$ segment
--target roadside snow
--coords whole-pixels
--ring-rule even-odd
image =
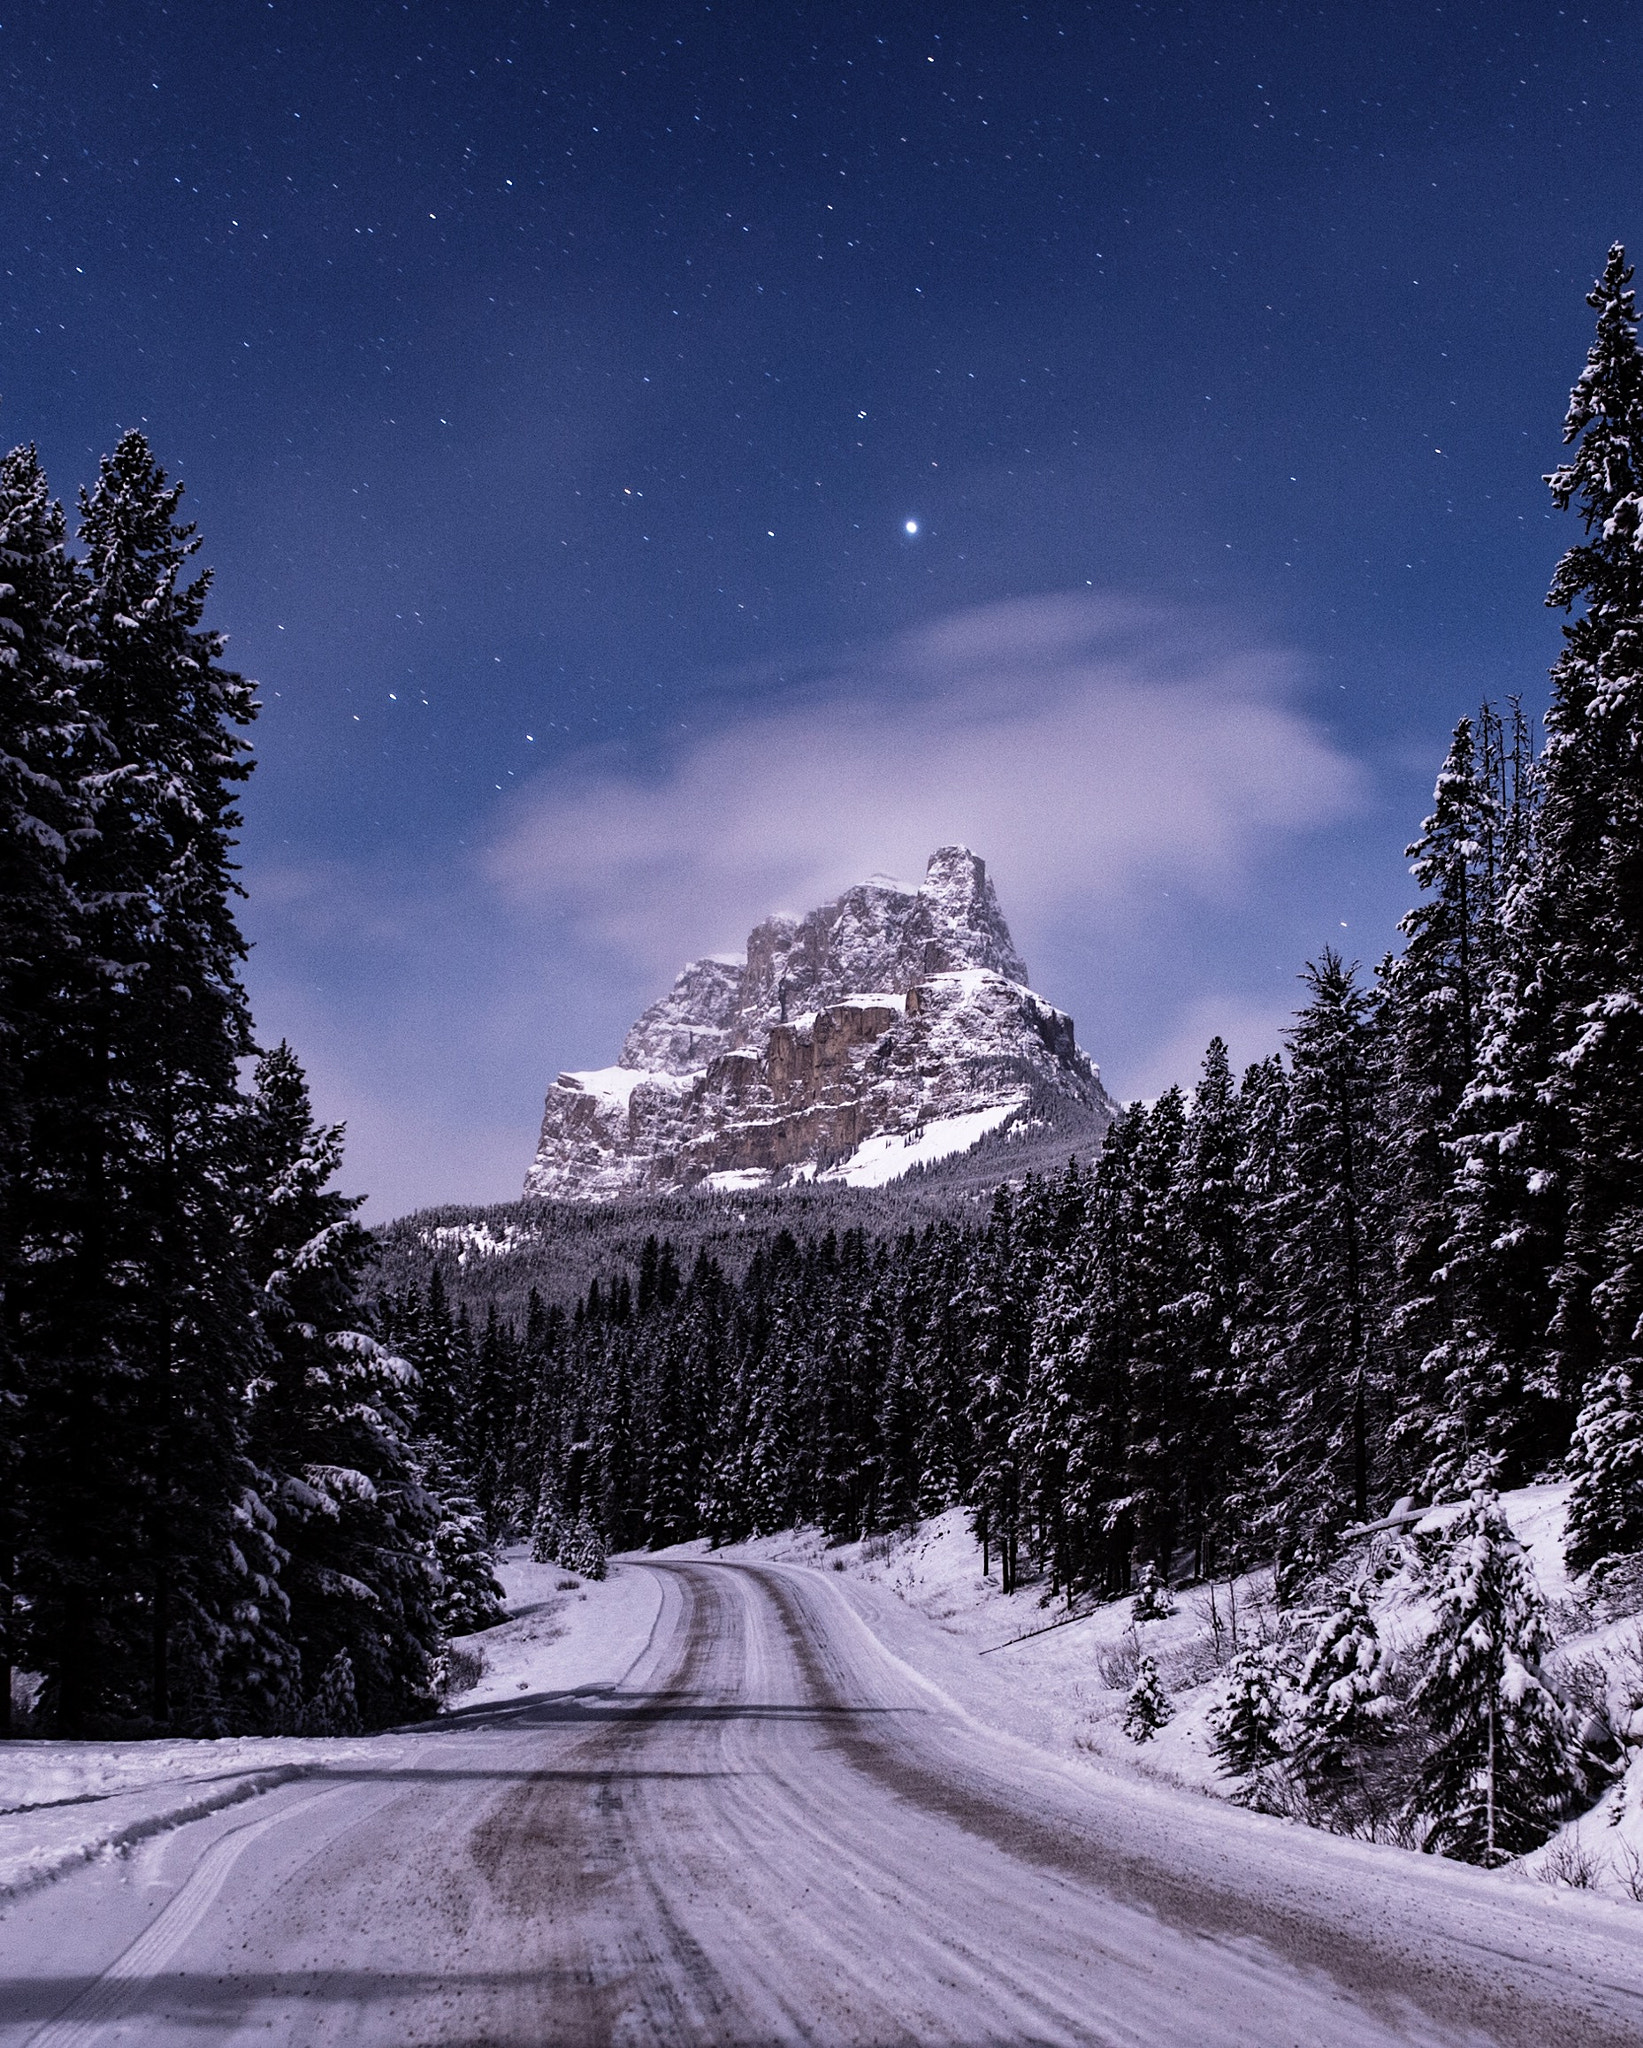
[[[24,1892],[79,1863],[266,1792],[320,1767],[365,1756],[364,1739],[286,1738],[230,1738],[212,1741],[159,1741],[116,1743],[12,1740],[0,1742],[0,1899]]]
[[[792,1531],[723,1549],[726,1559],[791,1563],[826,1572],[886,1648],[957,1701],[974,1719],[1063,1757],[1227,1799],[1234,1789],[1209,1752],[1209,1716],[1222,1670],[1237,1648],[1274,1639],[1280,1623],[1269,1571],[1175,1592],[1173,1615],[1137,1624],[1130,1595],[1092,1608],[1083,1601],[1072,1619],[1061,1602],[1045,1605],[1038,1585],[1004,1597],[995,1573],[985,1578],[964,1509],[955,1509],[907,1531],[832,1547],[817,1530]],[[1548,1602],[1557,1642],[1547,1672],[1568,1698],[1603,1698],[1611,1725],[1632,1745],[1630,1768],[1598,1804],[1505,1874],[1643,1902],[1643,1616],[1599,1623],[1565,1570],[1562,1549],[1568,1485],[1545,1485],[1508,1492],[1501,1502]],[[1395,1648],[1413,1648],[1432,1627],[1431,1607],[1405,1571],[1381,1588],[1374,1607],[1382,1635]],[[1152,1655],[1175,1713],[1150,1741],[1131,1742],[1120,1726],[1140,1654]],[[1431,1511],[1418,1526],[1437,1530],[1460,1511],[1453,1505]],[[700,1542],[666,1554],[709,1554]]]
[[[404,1747],[400,1732],[361,1738],[298,1737],[136,1741],[123,1743],[14,1740],[0,1742],[0,1901],[32,1889],[77,1865],[305,1777],[369,1758],[374,1768],[394,1760]],[[524,1546],[515,1546],[498,1567],[510,1608],[507,1622],[455,1645],[479,1680],[447,1702],[448,1710],[493,1705],[543,1693],[617,1683],[647,1647],[662,1602],[657,1576],[616,1565],[605,1582],[588,1583],[555,1567],[531,1564]]]
[[[532,1562],[525,1544],[516,1544],[502,1553],[498,1567],[510,1619],[489,1630],[457,1640],[454,1648],[479,1660],[478,1681],[451,1696],[446,1709],[464,1709],[516,1700],[522,1695],[572,1691],[589,1686],[617,1683],[645,1651],[662,1605],[658,1576],[616,1563],[604,1581],[590,1581],[557,1566]]]

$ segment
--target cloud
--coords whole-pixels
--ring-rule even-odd
[[[585,944],[624,956],[660,988],[686,957],[739,944],[752,923],[775,908],[803,911],[877,870],[917,878],[935,845],[963,840],[985,856],[1027,953],[1068,916],[1131,917],[1162,889],[1234,904],[1278,843],[1335,823],[1363,807],[1364,777],[1300,703],[1305,678],[1295,657],[1181,610],[1089,595],[1056,595],[993,605],[948,618],[815,675],[770,708],[748,708],[745,687],[712,730],[688,738],[648,773],[598,753],[574,759],[530,785],[483,859],[483,872],[517,913],[549,914]]]
[[[346,861],[296,862],[278,845],[248,866],[251,992],[265,1042],[287,1033],[309,1067],[320,1114],[349,1121],[346,1184],[370,1189],[372,1218],[439,1201],[512,1198],[531,1155],[543,1089],[559,1069],[609,1063],[630,1021],[689,957],[740,946],[752,924],[775,909],[804,911],[878,870],[917,880],[933,847],[961,839],[985,856],[1039,987],[1077,1016],[1080,1037],[1118,1093],[1147,1095],[1195,1078],[1204,1045],[1220,1029],[1240,1061],[1270,1049],[1293,1007],[1299,961],[1360,906],[1341,892],[1366,855],[1342,822],[1366,823],[1367,778],[1307,708],[1305,669],[1292,653],[1186,611],[1077,594],[974,609],[808,672],[729,677],[707,699],[713,722],[666,744],[643,770],[611,753],[583,753],[537,779],[513,804],[501,829],[470,859],[407,859],[398,847]]]

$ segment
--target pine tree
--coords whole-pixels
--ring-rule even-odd
[[[1386,1423],[1387,1359],[1380,1314],[1386,1291],[1386,1254],[1380,1156],[1382,1051],[1369,999],[1340,957],[1329,949],[1303,976],[1312,996],[1291,1034],[1292,1075],[1288,1121],[1289,1183],[1278,1213],[1266,1364],[1278,1399],[1265,1447],[1267,1499],[1272,1503],[1280,1562],[1291,1585],[1324,1561],[1342,1524],[1366,1517],[1377,1482],[1372,1450]]]
[[[1460,1220],[1454,1265],[1470,1289],[1452,1407],[1476,1413],[1466,1470],[1514,1482],[1560,1458],[1588,1387],[1606,1366],[1636,1354],[1635,1271],[1643,1234],[1643,569],[1638,547],[1643,491],[1643,379],[1630,266],[1616,244],[1588,301],[1598,315],[1596,334],[1564,424],[1572,457],[1547,479],[1557,508],[1577,509],[1587,536],[1562,556],[1547,601],[1568,614],[1538,770],[1533,841],[1522,882],[1509,891],[1502,920],[1502,967],[1491,990],[1480,1062],[1461,1149]]]
[[[1577,505],[1588,537],[1560,561],[1547,602],[1577,615],[1566,628],[1548,716],[1534,885],[1523,893],[1522,923],[1546,949],[1540,968],[1542,1005],[1552,1011],[1556,1055],[1545,1085],[1559,1131],[1566,1134],[1567,1233],[1554,1277],[1553,1337],[1560,1395],[1572,1408],[1600,1366],[1641,1363],[1638,1318],[1643,1308],[1643,559],[1643,379],[1631,269],[1617,244],[1589,301],[1598,312],[1597,336],[1572,397],[1563,438],[1577,450],[1549,480],[1558,509]]]
[[[1122,1723],[1124,1733],[1130,1740],[1139,1743],[1151,1740],[1174,1716],[1174,1707],[1163,1688],[1154,1657],[1143,1653],[1139,1658],[1137,1678],[1128,1696]]]
[[[1486,704],[1477,723],[1462,718],[1437,781],[1432,812],[1406,853],[1424,900],[1401,920],[1405,951],[1381,970],[1381,1017],[1390,1056],[1386,1116],[1388,1169],[1397,1182],[1392,1244],[1394,1301],[1386,1322],[1399,1378],[1395,1435],[1409,1441],[1409,1462],[1427,1465],[1444,1433],[1444,1380],[1455,1311],[1444,1266],[1454,1229],[1452,1141],[1462,1100],[1476,1072],[1485,997],[1499,956],[1498,919],[1506,875],[1509,810],[1503,779],[1505,760],[1499,716]]]
[[[1412,1701],[1431,1729],[1432,1747],[1421,1774],[1416,1801],[1426,1849],[1492,1865],[1533,1849],[1547,1838],[1581,1782],[1575,1745],[1563,1710],[1541,1682],[1538,1665],[1550,1641],[1543,1600],[1495,1495],[1480,1490],[1453,1526],[1441,1577],[1434,1590],[1438,1624],[1425,1650],[1426,1668]]]
[[[1315,1795],[1360,1780],[1366,1751],[1385,1739],[1395,1704],[1387,1689],[1388,1672],[1385,1654],[1362,1586],[1346,1589],[1320,1620],[1293,1693],[1289,1747],[1297,1777]]]
[[[1176,1607],[1167,1582],[1160,1574],[1156,1565],[1150,1563],[1143,1567],[1141,1582],[1132,1601],[1132,1619],[1139,1624],[1168,1618],[1176,1612]]]
[[[1176,1353],[1197,1423],[1181,1433],[1182,1521],[1195,1542],[1197,1576],[1210,1570],[1222,1548],[1238,1547],[1225,1510],[1243,1464],[1242,1421],[1236,1350],[1248,1277],[1248,1221],[1238,1168],[1245,1144],[1244,1121],[1224,1042],[1217,1036],[1208,1047],[1187,1118],[1171,1198],[1173,1229],[1186,1290],[1164,1305],[1161,1320]]]
[[[240,1712],[221,1692],[237,1609],[248,1594],[246,1472],[237,1446],[241,1392],[256,1372],[257,1330],[235,1231],[236,1066],[251,1044],[232,901],[233,788],[249,771],[240,727],[256,712],[249,685],[221,666],[221,637],[200,627],[210,578],[183,576],[198,541],[175,517],[181,491],[156,466],[141,435],[126,434],[82,502],[83,560],[69,642],[101,758],[82,780],[95,828],[70,844],[66,872],[80,911],[83,971],[58,1012],[41,1090],[57,1107],[46,1142],[55,1168],[37,1206],[56,1253],[30,1283],[38,1365],[30,1395],[31,1658],[47,1671],[50,1713],[65,1731],[107,1724],[212,1728]]]
[[[1216,1512],[1215,1525],[1222,1569],[1234,1571],[1274,1557],[1281,1525],[1280,1503],[1273,1491],[1280,1475],[1271,1454],[1284,1437],[1286,1389],[1281,1375],[1272,1368],[1281,1329],[1282,1288],[1279,1249],[1290,1219],[1293,1178],[1290,1139],[1290,1083],[1281,1060],[1275,1055],[1248,1067],[1239,1088],[1238,1115],[1241,1143],[1234,1179],[1243,1240],[1243,1254],[1231,1314],[1232,1379],[1227,1407],[1234,1435],[1226,1457],[1227,1485]]]
[[[1643,1552],[1643,1384],[1631,1359],[1616,1359],[1600,1369],[1588,1387],[1566,1462],[1574,1480],[1566,1518],[1566,1557],[1571,1572],[1593,1572],[1600,1582],[1608,1568],[1620,1559]]]
[[[1240,1651],[1230,1665],[1223,1690],[1210,1711],[1210,1751],[1224,1774],[1251,1777],[1278,1763],[1285,1756],[1289,1690],[1280,1654],[1274,1645],[1260,1645]]]
[[[279,1578],[290,1605],[290,1630],[310,1682],[346,1654],[359,1712],[369,1725],[386,1725],[430,1708],[432,1664],[440,1643],[440,1579],[435,1547],[443,1512],[413,1454],[409,1429],[416,1382],[412,1369],[361,1329],[360,1278],[373,1253],[369,1236],[353,1218],[360,1201],[330,1186],[342,1159],[342,1127],[315,1127],[304,1075],[283,1043],[259,1060],[246,1137],[248,1196],[242,1230],[247,1262],[257,1285],[266,1350],[263,1370],[249,1392],[249,1443],[286,1557]]]
[[[312,1696],[301,1712],[294,1732],[311,1736],[332,1737],[355,1735],[361,1732],[362,1725],[358,1707],[353,1668],[347,1650],[338,1650],[326,1667]]]
[[[507,1617],[504,1590],[494,1571],[495,1558],[478,1504],[463,1488],[460,1474],[435,1466],[423,1475],[437,1505],[432,1543],[438,1586],[433,1609],[441,1637],[472,1634],[501,1624]]]
[[[1185,1131],[1185,1103],[1179,1088],[1170,1088],[1146,1112],[1135,1155],[1125,1257],[1128,1274],[1125,1341],[1128,1390],[1122,1512],[1134,1527],[1137,1558],[1155,1580],[1168,1578],[1181,1535],[1181,1511],[1196,1461],[1194,1442],[1200,1427],[1195,1384],[1177,1339],[1173,1309],[1189,1279],[1180,1232],[1177,1181]]]
[[[19,1568],[27,1575],[30,1412],[28,1401],[28,1271],[50,1257],[50,1235],[35,1236],[49,1174],[51,1113],[42,1088],[50,1064],[42,1060],[78,966],[78,910],[64,873],[70,844],[89,824],[78,781],[96,759],[97,735],[88,728],[66,642],[78,590],[65,551],[65,522],[32,448],[20,448],[0,460],[0,1737],[10,1728],[11,1670],[17,1647],[14,1609]]]
[[[607,1549],[603,1537],[584,1512],[567,1532],[561,1533],[555,1561],[568,1571],[576,1572],[588,1579],[597,1581],[605,1578],[607,1569]]]

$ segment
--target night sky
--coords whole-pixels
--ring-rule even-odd
[[[1611,239],[1643,242],[1643,13],[1628,5],[1089,5],[441,4],[9,0],[0,10],[6,133],[0,436],[37,442],[58,492],[72,498],[122,428],[140,424],[187,493],[217,579],[212,614],[265,700],[243,844],[250,982],[262,1038],[292,1037],[325,1113],[350,1120],[349,1177],[382,1216],[424,1202],[514,1195],[553,1073],[613,1060],[625,1025],[689,955],[735,947],[758,915],[807,906],[876,869],[916,879],[935,843],[965,838],[987,858],[1038,989],[1070,1010],[1115,1094],[1189,1080],[1215,1028],[1246,1058],[1276,1044],[1303,960],[1329,942],[1372,964],[1409,900],[1403,856],[1454,721],[1485,693],[1542,704],[1558,623],[1541,598],[1570,529],[1543,489],[1592,319],[1582,299]]]

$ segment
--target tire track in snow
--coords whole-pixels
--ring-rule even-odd
[[[850,1766],[909,1803],[993,1844],[1019,1860],[1067,1875],[1114,1898],[1141,1905],[1184,1936],[1265,1948],[1279,1961],[1309,1976],[1327,1974],[1359,2005],[1399,2029],[1411,2002],[1457,2038],[1484,2038],[1505,2048],[1638,2048],[1643,2041],[1643,2001],[1631,1986],[1578,1981],[1552,1957],[1542,1962],[1464,1936],[1430,1957],[1405,1940],[1378,1941],[1323,1915],[1306,1916],[1248,1885],[1236,1890],[1206,1872],[1034,1813],[1012,1788],[989,1788],[973,1769],[955,1774],[952,1759],[882,1739],[869,1716],[847,1698],[848,1675],[829,1654],[829,1633],[815,1613],[832,1589],[814,1590],[796,1573],[740,1562],[731,1568],[757,1581],[773,1605],[815,1700],[837,1716],[831,1743]],[[1389,1864],[1376,1873],[1392,1895],[1396,1870]],[[1544,1980],[1526,2001],[1523,1970]],[[1509,1962],[1512,1982],[1497,1967]],[[1601,2005],[1588,1994],[1610,1993]]]

